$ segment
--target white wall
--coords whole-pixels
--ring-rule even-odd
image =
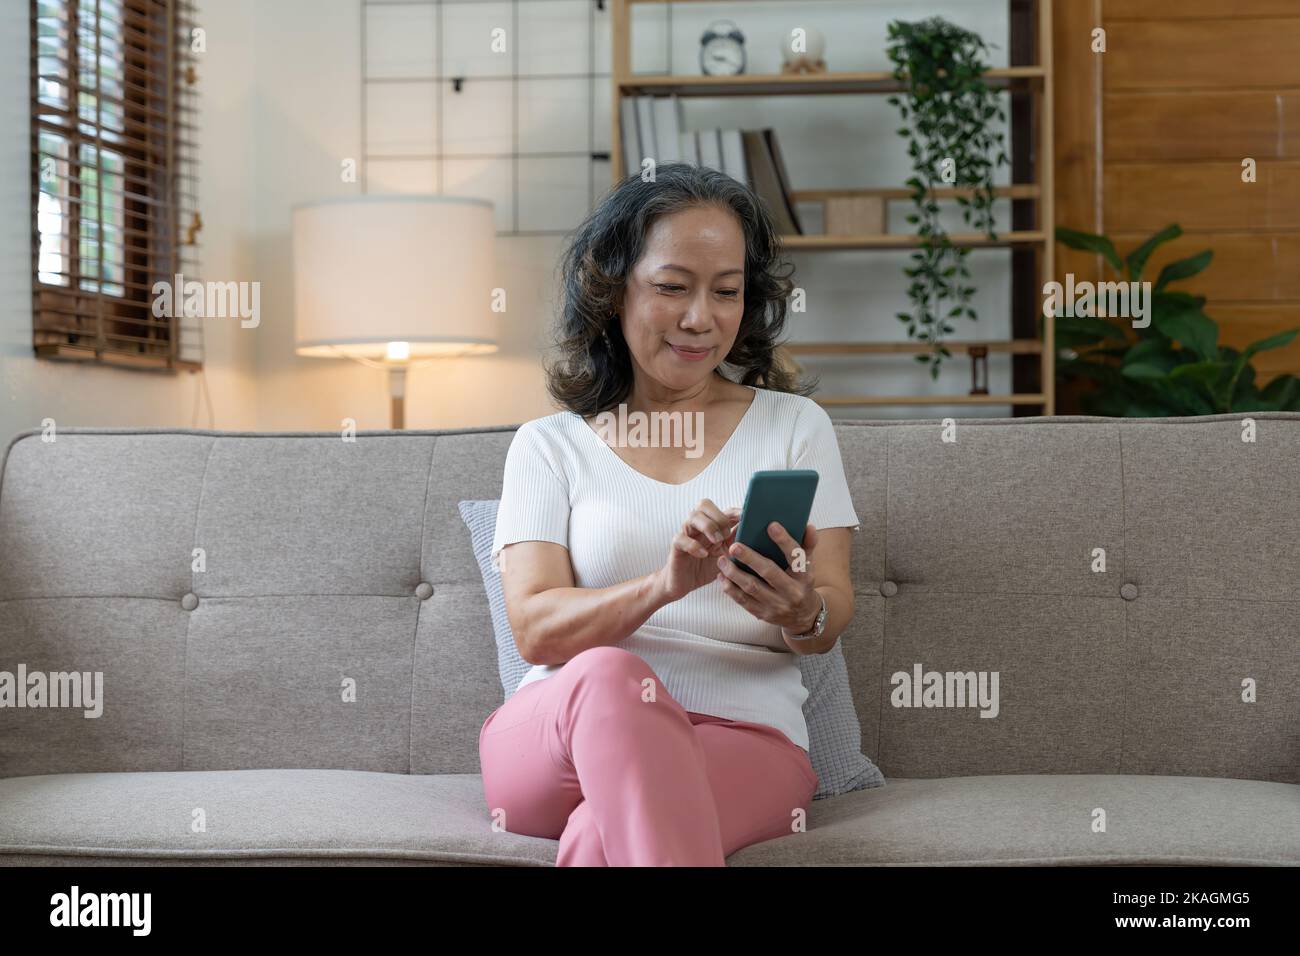
[[[29,5],[27,0],[0,0],[0,128],[7,132],[0,140],[0,442],[51,417],[60,425],[208,426],[208,418],[198,405],[200,377],[191,373],[171,374],[37,360],[32,352],[31,303],[29,104]],[[253,69],[246,42],[251,4],[245,0],[222,0],[204,20],[213,42],[226,51],[202,64],[205,106],[199,138],[205,147],[201,169],[202,209],[206,227],[200,238],[207,277],[242,279],[248,262],[246,243],[250,214],[251,157],[247,109]],[[220,428],[255,428],[257,423],[251,339],[228,321],[212,320],[204,327],[206,379]]]

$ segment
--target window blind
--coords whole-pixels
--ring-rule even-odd
[[[198,36],[194,32],[195,9],[179,0],[31,0],[33,343],[38,356],[161,369],[201,368],[202,328],[198,317],[154,312],[155,283],[198,280],[199,229],[195,120]]]

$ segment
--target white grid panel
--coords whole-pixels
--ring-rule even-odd
[[[567,234],[583,219],[610,186],[610,52],[609,3],[584,0],[363,0],[361,7],[363,146],[362,186],[365,193],[434,193],[483,197],[494,202],[499,235]]]

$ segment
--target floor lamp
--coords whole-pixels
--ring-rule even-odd
[[[345,358],[388,371],[391,401],[391,428],[405,428],[404,400],[407,368],[445,358],[494,352],[498,349],[498,315],[493,305],[502,299],[504,282],[495,260],[495,223],[492,203],[483,199],[436,195],[352,197],[297,205],[292,212],[296,354],[312,357]]]

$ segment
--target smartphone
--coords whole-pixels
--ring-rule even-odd
[[[770,559],[784,570],[789,569],[785,554],[769,534],[767,528],[771,522],[778,522],[795,541],[802,544],[820,475],[814,470],[771,470],[756,472],[752,477],[747,492],[735,540]],[[742,562],[731,556],[734,565],[751,574],[757,574]]]

